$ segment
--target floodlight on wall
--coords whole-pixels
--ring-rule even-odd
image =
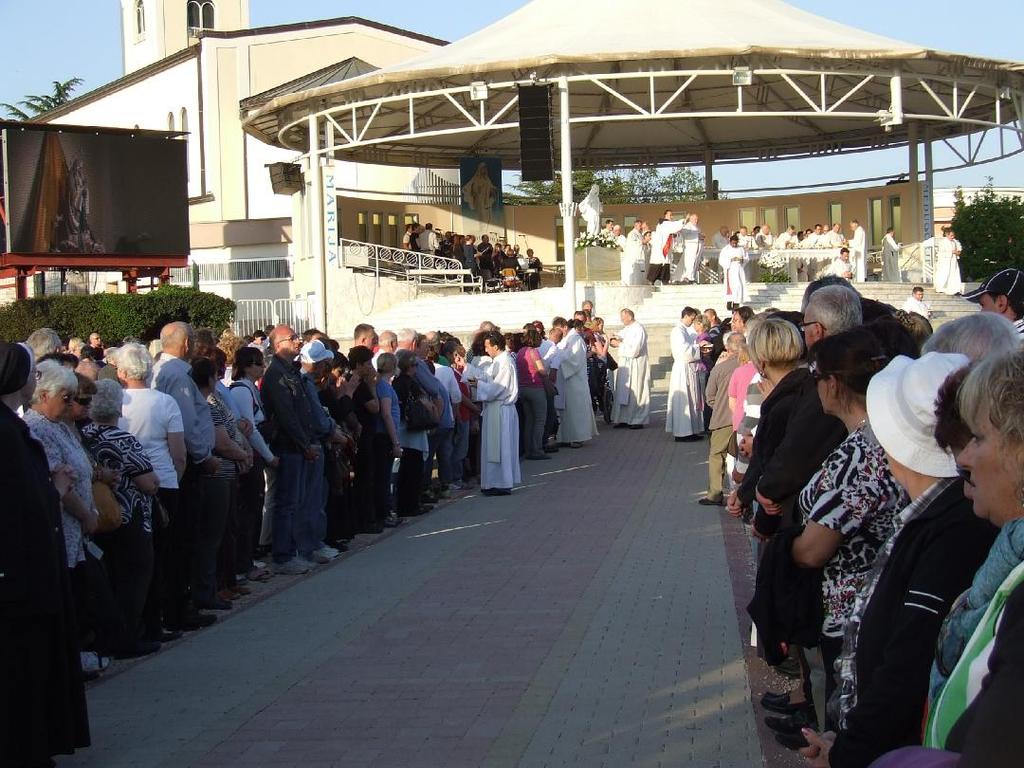
[[[732,84],[735,86],[748,86],[752,84],[752,70],[748,67],[737,67],[733,69],[732,80]]]
[[[470,83],[470,98],[474,101],[485,101],[488,97],[488,86],[486,82],[482,81],[475,81]]]

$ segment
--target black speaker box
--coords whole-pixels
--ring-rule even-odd
[[[552,87],[547,85],[519,86],[520,160],[523,181],[550,181],[554,179],[551,113],[551,99]]]

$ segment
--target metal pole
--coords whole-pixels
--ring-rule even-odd
[[[919,169],[918,148],[919,144],[918,135],[918,123],[914,122],[910,122],[908,126],[908,159],[909,181],[916,183],[919,179]]]
[[[934,237],[933,178],[933,168],[932,145],[928,130],[926,127],[924,146],[925,180],[923,190],[923,239],[928,239]]]
[[[571,134],[569,96],[569,86],[566,77],[560,77],[558,83],[560,106],[559,111],[560,133],[560,154],[562,197],[560,207],[563,223],[565,284],[569,310],[574,311],[576,307],[576,287],[574,257],[575,224],[576,206],[573,200],[572,179]]]
[[[320,312],[316,322],[323,332],[327,333],[327,292],[326,253],[324,231],[322,176],[319,155],[319,134],[317,116],[311,115],[308,119],[309,153],[308,158],[309,165],[308,169],[311,188],[310,205],[310,235],[311,255],[316,259],[319,270],[319,306]]]
[[[705,189],[705,199],[710,201],[716,199],[714,192],[713,163],[713,152],[709,149],[705,149],[704,153]]]

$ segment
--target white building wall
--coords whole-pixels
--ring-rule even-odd
[[[139,82],[127,86],[100,99],[86,104],[54,119],[52,123],[123,128],[136,128],[165,131],[169,129],[168,115],[173,116],[173,130],[180,130],[182,109],[186,112],[190,130],[188,142],[189,174],[189,197],[200,196],[200,156],[198,135],[199,119],[198,67],[196,58],[190,58]]]

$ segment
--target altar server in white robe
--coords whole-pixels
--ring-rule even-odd
[[[739,236],[735,234],[730,237],[729,245],[722,249],[719,256],[719,264],[723,273],[723,281],[727,308],[745,304],[747,299],[744,270],[745,265],[749,258],[746,250],[739,245]]]
[[[963,293],[964,285],[961,276],[959,261],[962,248],[952,229],[947,227],[943,229],[943,237],[935,239],[935,251],[933,273],[934,287],[937,292],[949,295],[957,295]]]
[[[696,334],[692,329],[692,322],[699,312],[691,307],[686,307],[679,322],[671,331],[670,340],[673,363],[669,385],[668,404],[665,431],[673,435],[676,441],[699,440],[704,430],[703,415],[703,404],[698,375],[701,353]]]
[[[649,422],[651,378],[648,357],[647,333],[644,327],[636,321],[632,309],[623,309],[619,314],[624,328],[616,335],[612,336],[610,343],[619,350],[618,368],[615,373],[615,387],[612,416],[617,428],[640,429]]]
[[[481,492],[485,495],[509,495],[513,486],[521,482],[519,455],[519,421],[515,405],[518,397],[518,381],[515,364],[511,355],[507,351],[504,337],[500,332],[490,331],[484,337],[484,350],[492,362],[487,373],[477,380],[476,397],[483,405],[481,436]]]
[[[698,214],[689,214],[686,219],[677,236],[677,241],[681,240],[683,250],[679,261],[677,273],[674,277],[677,282],[689,283],[697,281],[701,246]]]
[[[636,285],[640,284],[643,271],[643,220],[636,220],[633,228],[625,238],[622,260],[621,273],[622,282],[626,285]]]
[[[866,234],[864,228],[861,227],[858,220],[852,220],[850,225],[851,227],[851,237],[849,241],[850,256],[850,260],[854,266],[854,278],[856,282],[864,282],[866,279],[867,264],[866,259]]]
[[[559,344],[560,354],[560,364],[556,385],[564,401],[558,431],[558,442],[577,448],[597,435],[597,430],[589,386],[587,366],[587,347],[577,327],[571,327],[563,317],[554,318],[552,325],[562,329],[565,335]]]

